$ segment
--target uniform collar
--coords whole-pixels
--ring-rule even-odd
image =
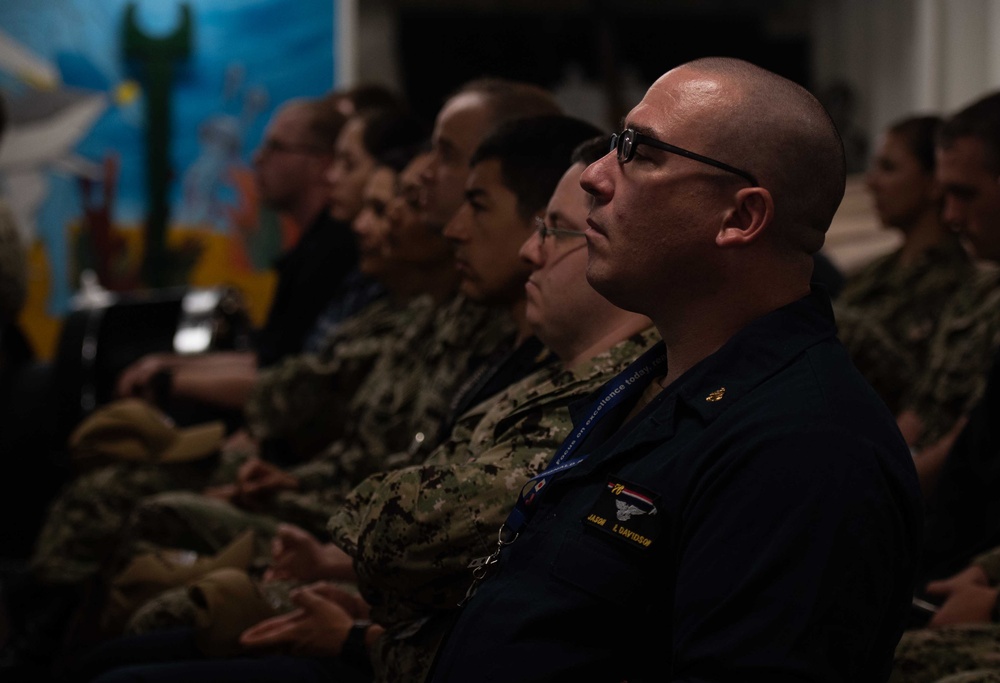
[[[698,363],[666,390],[676,394],[677,400],[686,404],[708,422],[733,403],[778,372],[811,346],[835,336],[836,330],[830,298],[823,290],[814,287],[809,295],[758,318],[739,331],[716,352]]]
[[[828,295],[821,288],[815,288],[806,297],[760,317],[738,332],[717,351],[704,359],[678,378],[633,419],[634,428],[625,433],[607,426],[596,439],[600,451],[620,453],[646,441],[661,441],[673,435],[678,405],[683,405],[699,416],[705,425],[710,423],[738,400],[786,366],[807,349],[836,335],[833,312]],[[592,469],[605,457],[597,453],[580,469],[580,474]],[[617,408],[624,414],[628,412],[628,405]],[[619,444],[611,449],[604,448],[612,444]]]

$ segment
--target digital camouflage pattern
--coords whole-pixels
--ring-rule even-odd
[[[383,315],[371,315],[364,318],[372,327],[371,336],[384,340],[366,378],[358,384],[357,395],[347,402],[349,434],[364,434],[365,441],[343,440],[356,446],[339,452],[334,448],[324,453],[324,464],[318,468],[320,485],[340,479],[342,492],[382,465],[381,461],[366,462],[366,453],[384,454],[393,442],[380,442],[379,435],[391,436],[392,430],[381,434],[377,427],[381,419],[388,428],[394,422],[406,424],[393,431],[406,433],[405,442],[412,438],[405,409],[413,404],[419,381],[413,377],[408,383],[409,397],[390,378],[422,373],[427,377],[435,373],[419,360],[455,347],[462,333],[470,335],[453,362],[467,362],[476,353],[489,353],[488,345],[507,334],[512,325],[506,317],[458,297],[438,310],[429,309],[426,302],[415,302],[395,320],[400,326],[395,333],[386,332]],[[57,496],[44,522],[31,562],[33,572],[41,581],[62,583],[83,581],[94,576],[113,558],[115,563],[127,560],[122,551],[122,528],[133,508],[143,498],[163,491],[195,490],[232,481],[240,463],[253,454],[241,450],[224,452],[221,457],[191,466],[124,463],[107,466],[103,471],[76,478]],[[363,357],[364,340],[350,341],[344,349],[356,360]],[[345,324],[337,334],[361,329]],[[333,406],[330,417],[340,417],[340,406]],[[441,315],[446,312],[450,316],[443,325]],[[348,362],[349,367],[357,368],[359,364]]]
[[[344,436],[308,462],[289,470],[300,480],[300,491],[347,492],[370,474],[403,465],[427,447],[417,448],[437,433],[441,423],[448,415],[450,401],[466,377],[499,346],[508,342],[515,332],[513,322],[505,312],[478,304],[460,295],[449,304],[439,309],[424,329],[411,328],[391,356],[381,358],[351,402],[349,413],[354,416]]]
[[[1000,624],[970,624],[966,625],[912,630],[904,633],[896,649],[893,669],[888,683],[983,683],[1000,681]]]
[[[377,578],[361,578],[368,598],[383,604],[373,610],[373,617],[393,626],[375,656],[381,680],[422,680],[448,620],[428,616],[448,614],[469,586],[468,558],[491,551],[497,530],[525,479],[543,467],[571,429],[568,405],[595,390],[659,339],[652,327],[571,372],[554,363],[467,411],[459,418],[449,438],[430,454],[425,463],[369,477],[349,495],[346,501],[327,507],[330,534],[349,551],[357,551],[357,570],[378,574]],[[127,632],[142,633],[191,623],[197,612],[184,589],[163,593],[136,611]],[[263,584],[262,590],[274,604],[287,599],[288,584]],[[255,560],[255,575],[267,557]],[[198,528],[188,520],[186,529]],[[203,545],[203,553],[213,552]]]
[[[976,565],[982,568],[987,578],[992,585],[1000,584],[1000,547],[992,549],[977,556],[972,560],[971,564]]]
[[[368,306],[362,313],[344,322],[319,353],[293,356],[262,372],[244,409],[248,432],[258,441],[280,451],[285,461],[303,460],[315,454],[325,446],[343,435],[348,403],[381,357],[396,350],[392,347],[404,342],[407,336],[403,331],[410,329],[424,330],[436,307],[432,297],[425,295],[400,305],[385,297]]]
[[[659,339],[652,327],[571,371],[556,363],[514,385],[500,395],[466,412],[457,422],[450,437],[427,458],[424,463],[370,477],[355,489],[329,520],[328,529],[335,542],[354,556],[360,591],[372,605],[372,618],[388,628],[373,653],[377,681],[424,680],[453,608],[460,602],[472,580],[466,564],[473,558],[492,553],[499,529],[526,479],[541,471],[573,428],[568,404],[593,392]]]
[[[53,500],[29,561],[32,573],[40,582],[57,584],[82,582],[96,577],[104,564],[109,561],[116,547],[122,525],[139,498],[164,490],[205,486],[220,460],[214,457],[195,463],[173,463],[168,465],[126,462],[102,467],[79,475]]]
[[[927,363],[911,394],[903,400],[903,407],[914,411],[924,421],[925,429],[916,448],[922,448],[938,440],[953,427],[958,418],[967,413],[982,396],[991,364],[1000,339],[1000,272],[993,266],[977,272],[945,305],[939,313],[940,323],[929,346]]]
[[[889,683],[1000,683],[1000,623],[978,623],[935,628],[915,629],[904,633],[895,653],[893,670]],[[1000,546],[975,557],[971,563],[983,569],[992,586],[1000,582]]]
[[[118,563],[151,547],[182,547],[202,553],[216,553],[245,528],[253,527],[269,538],[277,519],[294,524],[322,537],[329,514],[350,490],[370,475],[404,465],[423,451],[409,448],[417,434],[437,430],[450,398],[468,370],[513,332],[512,324],[507,316],[459,297],[420,328],[410,327],[399,345],[399,352],[381,356],[357,392],[356,419],[350,423],[344,435],[311,460],[288,470],[299,479],[299,490],[278,492],[254,513],[189,492],[175,491],[144,498],[136,507],[119,538]]]
[[[849,278],[834,304],[839,337],[852,356],[854,363],[894,413],[899,411],[901,402],[926,364],[930,344],[946,302],[974,275],[974,265],[955,236],[924,254],[912,264],[901,265],[899,250],[879,258]]]
[[[980,669],[978,670],[957,674],[940,679],[934,683],[1000,683],[1000,669]]]
[[[235,448],[224,451],[219,458],[193,465],[122,463],[107,465],[99,470],[84,473],[74,478],[54,500],[39,534],[31,561],[33,572],[42,581],[60,583],[83,581],[95,576],[117,544],[119,531],[136,502],[143,497],[170,490],[199,490],[207,486],[232,482],[240,464],[256,452]],[[412,319],[428,319],[429,298],[421,298],[404,307],[388,311],[385,301],[379,300],[347,322],[328,341],[324,356],[330,364],[362,373],[366,353],[376,354],[389,340],[398,337]],[[346,361],[339,365],[336,360],[342,342]],[[268,380],[271,393],[276,393],[276,377]],[[292,385],[286,393],[291,394],[300,387]]]
[[[413,414],[419,393],[447,392],[449,385],[457,385],[463,377],[461,372],[479,358],[487,356],[514,329],[508,316],[459,296],[433,314],[412,320],[386,353],[381,353],[350,403],[350,417],[343,436],[314,459],[288,470],[299,478],[300,490],[279,492],[253,513],[178,487],[164,487],[162,495],[144,488],[145,494],[132,500],[124,516],[115,520],[121,531],[115,535],[115,552],[103,561],[110,571],[125,564],[129,558],[152,547],[185,548],[208,554],[217,552],[248,526],[257,529],[263,538],[270,538],[277,518],[322,535],[329,511],[351,488],[372,473],[403,464],[412,454],[405,451],[394,457],[391,448],[401,449],[412,442],[414,432],[437,425],[430,416]],[[444,394],[434,401],[422,397],[420,404],[428,410],[448,403]]]

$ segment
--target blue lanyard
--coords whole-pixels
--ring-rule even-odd
[[[586,436],[610,410],[620,403],[644,392],[654,378],[654,370],[666,361],[665,345],[661,342],[648,350],[614,378],[603,386],[603,390],[589,408],[589,415],[559,448],[544,470],[527,481],[522,488],[515,506],[509,514],[501,529],[501,536],[505,542],[512,542],[511,534],[515,537],[527,524],[533,514],[542,490],[555,475],[571,468],[585,460],[588,453],[568,460],[583,442]]]
[[[516,504],[499,530],[496,549],[490,555],[473,559],[467,567],[472,570],[473,580],[460,606],[474,595],[480,582],[485,579],[499,560],[502,549],[513,542],[528,523],[535,511],[543,489],[554,476],[577,465],[586,458],[587,454],[569,459],[583,442],[586,436],[606,415],[608,411],[620,403],[645,391],[655,376],[654,370],[666,362],[665,345],[661,341],[648,350],[614,378],[603,386],[598,398],[590,406],[589,415],[563,443],[543,471],[528,480],[521,490]]]

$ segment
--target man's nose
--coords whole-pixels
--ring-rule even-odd
[[[448,240],[459,241],[463,240],[467,237],[468,231],[468,216],[470,209],[467,203],[464,203],[459,209],[445,225],[443,230],[443,234]]]
[[[953,195],[947,192],[944,199],[944,205],[942,211],[942,221],[950,227],[957,229],[964,227],[966,222],[966,213],[964,203]]]
[[[611,176],[614,171],[612,167],[618,165],[616,155],[612,151],[588,166],[580,176],[580,186],[589,194],[601,201],[605,201],[613,195],[614,186]]]
[[[533,231],[521,246],[518,253],[521,260],[535,267],[540,266],[543,260],[543,250],[541,236],[538,231]]]

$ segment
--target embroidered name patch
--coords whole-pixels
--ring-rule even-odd
[[[647,548],[651,546],[660,528],[660,524],[656,517],[659,513],[658,508],[658,498],[649,492],[637,486],[612,477],[608,481],[597,502],[583,521],[587,524],[640,548]]]

